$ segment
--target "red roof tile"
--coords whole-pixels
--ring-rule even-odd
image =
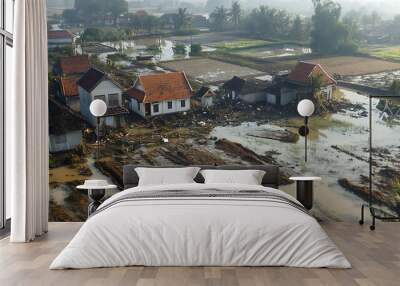
[[[188,81],[184,72],[172,72],[170,73],[157,74],[145,75],[139,76],[137,83],[142,85],[143,91],[140,90],[134,87],[127,91],[128,95],[136,99],[140,102],[147,103],[169,100],[176,100],[189,98],[193,95],[193,91]]]
[[[66,30],[56,30],[54,31],[48,31],[48,39],[63,39],[68,38],[72,40],[73,38],[73,34]]]
[[[90,66],[90,63],[88,55],[80,55],[78,56],[73,56],[62,58],[60,60],[60,64],[61,72],[65,74],[80,73],[84,73],[89,70]]]
[[[79,96],[77,84],[77,82],[79,79],[79,77],[77,76],[73,76],[69,77],[62,77],[60,81],[63,94],[66,97],[70,97]]]
[[[309,63],[305,62],[299,62],[289,75],[288,79],[289,81],[304,85],[308,85],[312,83],[311,82],[312,76],[320,75],[324,78],[323,79],[325,85],[329,85],[336,84],[336,82],[329,73],[328,73],[318,64]]]

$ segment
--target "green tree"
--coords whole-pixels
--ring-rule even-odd
[[[199,56],[201,54],[202,50],[202,49],[201,45],[197,44],[192,44],[190,48],[191,48],[190,53],[191,56]]]
[[[293,20],[292,27],[290,33],[290,38],[296,40],[304,40],[305,38],[305,30],[303,24],[303,22],[300,16],[295,16],[297,17]]]
[[[175,54],[186,54],[186,46],[183,44],[176,44],[173,48]]]
[[[230,10],[231,18],[232,19],[230,19],[234,27],[237,28],[239,25],[241,21],[242,12],[241,7],[239,3],[239,2],[236,1],[232,3],[231,12]]]
[[[350,53],[357,49],[357,46],[353,43],[349,29],[344,24],[340,22],[341,10],[341,6],[337,3],[331,0],[313,0],[315,12],[312,18],[311,45],[313,51],[326,54],[332,53],[336,53],[344,50],[346,53]]]
[[[74,7],[78,14],[89,22],[95,17],[107,15],[109,12],[114,18],[114,20],[120,15],[128,11],[128,2],[125,0],[75,0],[75,5]]]
[[[180,30],[185,29],[190,25],[190,18],[187,12],[187,9],[185,8],[179,8],[177,13],[174,18],[174,26],[176,30]]]
[[[227,9],[222,6],[220,7],[215,8],[215,10],[211,13],[210,17],[212,28],[217,31],[223,31],[226,27],[228,20],[228,13]]]
[[[63,19],[65,23],[70,24],[76,24],[81,23],[82,20],[78,13],[76,9],[67,9],[63,11],[62,16]]]

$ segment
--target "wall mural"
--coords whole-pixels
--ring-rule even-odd
[[[195,5],[190,11],[177,6],[173,13],[168,13],[149,1],[148,7],[130,5],[118,7],[115,0],[117,14],[105,12],[92,13],[79,1],[49,1],[48,22],[49,63],[51,70],[49,75],[50,201],[50,221],[79,221],[87,219],[87,192],[75,189],[87,179],[106,179],[122,188],[122,166],[129,163],[154,165],[229,164],[276,164],[282,167],[282,190],[295,194],[295,186],[288,178],[292,175],[316,175],[324,179],[315,186],[314,214],[322,220],[356,220],[368,193],[368,94],[399,93],[400,64],[393,51],[396,42],[377,43],[379,38],[368,37],[375,31],[384,35],[391,32],[366,23],[351,43],[336,44],[336,49],[327,51],[320,34],[312,32],[318,27],[328,34],[329,28],[320,23],[320,7],[332,12],[334,8],[317,1],[313,18],[294,17],[282,10],[280,15],[291,25],[279,23],[274,17],[270,19],[278,29],[264,32],[257,23],[263,20],[260,8],[252,11],[234,4],[223,11],[219,8],[209,11]],[[387,213],[400,215],[400,126],[398,121],[399,101],[373,99],[374,201]],[[310,118],[309,161],[304,163],[304,139],[297,134],[303,122],[296,109],[298,101],[305,98],[313,99],[317,112]],[[100,146],[96,145],[96,119],[89,110],[90,102],[101,98],[107,105],[107,112],[100,122]],[[240,18],[223,16],[230,10],[234,16],[235,9],[241,9]],[[117,191],[109,190],[108,197]],[[345,40],[337,38],[335,43]]]

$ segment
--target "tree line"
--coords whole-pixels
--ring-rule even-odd
[[[355,53],[358,48],[357,44],[360,39],[359,34],[360,28],[350,15],[342,16],[341,6],[333,0],[312,0],[314,7],[314,15],[310,18],[306,18],[299,15],[291,15],[287,11],[270,7],[263,5],[245,13],[238,1],[233,1],[229,8],[222,6],[216,6],[206,21],[212,31],[234,31],[243,32],[256,38],[271,39],[282,39],[309,42],[314,52],[323,53]],[[178,32],[188,31],[192,33],[192,21],[194,16],[185,8],[179,8],[176,13],[165,14],[159,17],[145,13],[128,13],[126,0],[76,0],[74,9],[64,11],[64,18],[66,22],[75,20],[80,17],[85,17],[86,21],[97,19],[103,15],[107,15],[116,21],[119,16],[123,15],[126,21],[124,25],[127,29],[121,36],[121,31],[112,34],[112,38],[129,36],[128,29],[144,30],[149,32],[162,30],[168,27]],[[107,35],[100,35],[96,30],[88,32],[88,38],[107,38]],[[373,23],[378,20],[375,14],[362,19],[366,22]]]

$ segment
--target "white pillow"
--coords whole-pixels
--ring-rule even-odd
[[[201,173],[205,180],[206,184],[216,183],[237,184],[257,185],[261,185],[264,176],[266,172],[259,170],[203,170],[199,173]]]
[[[139,179],[138,186],[160,185],[173,184],[178,184],[195,183],[194,179],[197,175],[200,169],[201,168],[195,167],[173,168],[152,168],[138,167],[134,169],[138,175]]]

